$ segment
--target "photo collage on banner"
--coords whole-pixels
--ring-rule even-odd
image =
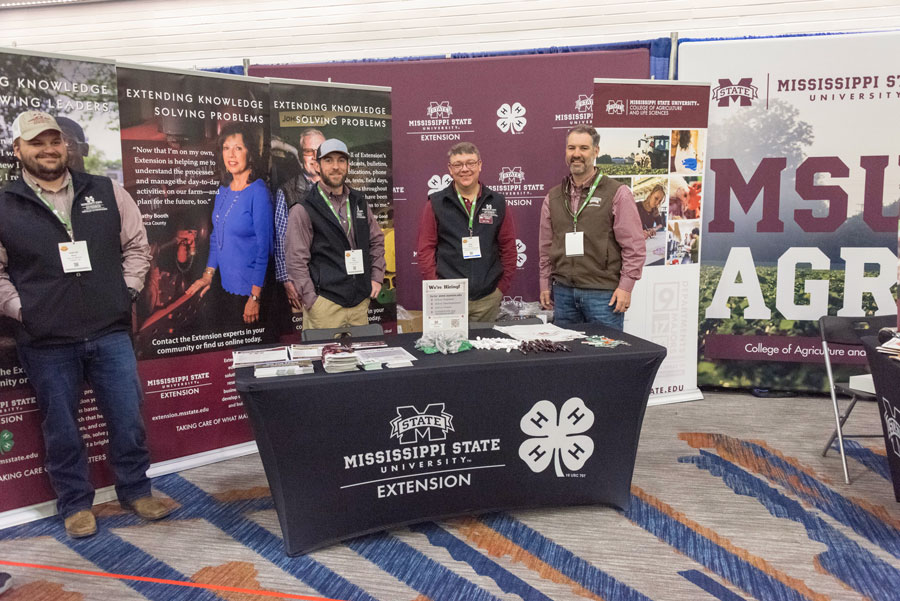
[[[0,49],[0,187],[20,177],[19,168],[13,152],[12,123],[20,113],[30,110],[44,111],[54,116],[61,127],[68,154],[68,168],[105,176],[122,183],[122,176],[115,66],[110,62]],[[44,457],[41,418],[32,389],[19,364],[15,347],[16,321],[8,317],[0,317],[0,512],[56,498],[43,471]],[[88,389],[79,409],[79,423],[88,453],[93,480],[100,485],[112,483],[112,475],[105,462],[108,439],[105,421],[95,405],[92,392]]]
[[[507,213],[514,218],[517,241],[517,269],[503,303],[514,312],[528,300],[537,309],[538,285],[538,239],[540,207],[545,194],[566,175],[564,138],[566,131],[577,124],[589,124],[593,105],[591,77],[649,77],[649,55],[646,49],[541,55],[493,57],[461,60],[394,61],[308,65],[252,66],[250,75],[390,86],[392,90],[394,178],[393,183],[394,216],[392,222],[396,230],[396,286],[398,304],[406,309],[421,310],[421,276],[415,252],[419,225],[428,196],[452,184],[448,166],[448,149],[460,142],[473,142],[478,148],[482,158],[480,182],[506,197]],[[585,73],[586,77],[572,77],[571,73]]]
[[[269,343],[278,339],[274,323],[274,279],[271,259],[274,206],[268,184],[269,126],[268,86],[265,81],[238,77],[120,65],[117,69],[125,187],[135,199],[143,215],[152,252],[151,267],[144,290],[137,302],[136,351],[145,392],[145,417],[153,461],[159,461],[253,440],[241,401],[233,386],[232,349],[243,345]],[[246,323],[244,316],[251,285],[261,285],[258,322]],[[198,282],[208,264],[217,268],[210,286]],[[232,190],[231,181],[247,184],[239,191]]]
[[[347,185],[363,193],[385,236],[386,273],[381,292],[369,306],[369,322],[381,324],[386,333],[394,332],[396,327],[396,247],[394,221],[391,137],[391,99],[390,88],[348,84],[270,80],[272,139],[272,194],[281,189],[287,201],[293,189],[306,191],[308,182],[318,177],[315,151],[324,139],[337,138],[346,144],[351,155]],[[277,300],[280,332],[298,331],[302,322],[302,311],[292,311],[282,286],[278,283]]]
[[[828,390],[817,320],[823,315],[856,316],[893,314],[896,310],[898,206],[900,202],[900,167],[894,134],[900,86],[894,50],[900,42],[900,33],[883,33],[686,42],[679,46],[679,74],[680,78],[713,82],[702,232],[703,248],[700,293],[700,348],[699,381],[701,385],[803,391]],[[865,363],[865,358],[840,351],[833,354],[837,378]]]
[[[696,340],[701,214],[703,204],[709,85],[667,81],[594,79],[593,123],[601,137],[597,168],[605,175],[631,188],[642,227],[646,246],[646,257],[642,277],[633,289],[631,308],[625,315],[625,330],[666,347],[668,354],[657,375],[651,394],[651,403],[692,400],[702,398],[696,383]]]

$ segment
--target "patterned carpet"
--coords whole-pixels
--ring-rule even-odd
[[[0,569],[14,574],[15,584],[1,601],[180,600],[340,599],[392,601],[584,600],[663,601],[900,600],[900,504],[894,501],[883,445],[878,438],[850,444],[852,485],[843,485],[838,454],[818,455],[832,422],[827,398],[758,399],[745,394],[708,393],[705,401],[649,408],[644,424],[629,509],[624,512],[598,506],[492,514],[418,525],[356,539],[299,558],[286,557],[261,464],[254,455],[154,479],[155,489],[178,507],[169,519],[148,525],[110,505],[98,506],[100,533],[76,542],[67,538],[58,519],[49,519],[0,531]],[[876,405],[866,403],[855,411],[847,431],[880,432]]]

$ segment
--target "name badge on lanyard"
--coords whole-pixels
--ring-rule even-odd
[[[59,252],[64,273],[71,273],[92,271],[86,240],[59,243]]]
[[[579,216],[589,203],[593,195],[603,176],[599,171],[592,185],[588,191],[580,207],[577,212],[573,214],[567,200],[565,198],[566,208],[572,215],[573,219],[573,231],[565,234],[565,255],[571,257],[584,255],[584,231],[578,231],[577,225]]]
[[[481,258],[480,244],[478,236],[462,237],[462,250],[464,259],[472,259]]]
[[[566,256],[584,256],[584,231],[579,231],[577,232],[567,232],[565,236],[565,252]]]
[[[348,275],[364,274],[364,266],[362,250],[360,249],[356,249],[354,250],[345,250],[345,267]]]

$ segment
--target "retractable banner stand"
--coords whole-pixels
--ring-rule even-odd
[[[383,87],[289,80],[270,80],[272,139],[272,193],[293,177],[300,177],[306,160],[302,154],[301,137],[310,132],[320,132],[325,139],[336,138],[346,143],[351,154],[348,184],[365,195],[368,204],[385,234],[385,249],[387,268],[381,294],[370,304],[369,317],[370,323],[380,323],[386,332],[393,332],[396,325],[396,289],[394,283],[396,272],[392,170],[391,89]],[[291,312],[287,299],[279,292],[280,305],[275,310],[280,319],[290,316],[289,331],[299,332],[303,312]]]
[[[428,195],[449,185],[448,149],[460,141],[474,142],[483,156],[481,182],[504,195],[516,226],[518,245],[518,268],[505,301],[538,301],[538,224],[542,199],[566,174],[564,143],[566,131],[575,125],[590,123],[593,103],[592,77],[648,78],[651,60],[647,49],[624,50],[446,60],[401,61],[308,65],[252,66],[251,75],[390,86],[393,92],[393,127],[394,169],[393,190],[398,304],[408,309],[421,309],[421,278],[415,254],[420,217]]]
[[[250,251],[234,254],[248,238],[260,239],[272,236],[273,203],[267,186],[269,142],[269,88],[264,81],[229,75],[118,66],[118,80],[124,183],[142,212],[152,252],[151,268],[137,306],[135,343],[145,396],[144,411],[153,462],[158,462],[238,444],[253,440],[242,404],[234,388],[230,354],[235,347],[276,341],[273,311],[274,276],[268,275],[262,289],[259,322],[244,323],[244,300],[226,290],[220,273],[227,270],[252,280],[270,262],[267,247],[261,259]],[[243,161],[251,170],[245,190],[236,193],[219,184],[224,174]],[[202,275],[212,252],[217,258],[218,269],[210,287],[191,294],[191,287]]]
[[[855,316],[893,313],[895,305],[900,157],[896,136],[900,86],[896,62],[900,32],[783,38],[684,42],[679,47],[679,78],[712,82],[706,207],[703,213],[703,265],[701,269],[699,383],[703,385],[767,388],[777,390],[819,391],[827,388],[817,321],[821,315]],[[831,361],[838,363],[866,363],[864,358],[837,347]]]
[[[700,225],[704,194],[704,176],[710,85],[669,81],[594,79],[593,123],[601,137],[597,167],[602,173],[629,186],[633,192],[641,222],[647,251],[643,274],[632,292],[631,308],[625,313],[625,331],[666,347],[667,355],[656,376],[650,398],[650,404],[695,400],[703,398],[697,386],[697,326],[699,271]]]
[[[111,62],[0,49],[0,187],[20,177],[18,164],[13,154],[12,123],[19,114],[28,110],[45,111],[55,116],[61,128],[68,150],[70,169],[108,176],[121,183],[122,177],[115,67]],[[14,339],[17,322],[7,317],[0,317],[0,513],[52,500],[56,497],[43,470],[44,459],[41,417],[34,398],[34,392],[18,362]],[[87,389],[79,410],[79,423],[87,447],[93,480],[98,487],[112,483],[111,473],[106,467],[106,448],[108,441],[105,423],[95,404],[92,391]]]

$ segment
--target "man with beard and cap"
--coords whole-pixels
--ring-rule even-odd
[[[542,307],[554,310],[554,321],[559,324],[597,322],[622,330],[624,323],[624,315],[631,303],[631,292],[636,281],[641,277],[646,251],[642,227],[631,190],[626,186],[602,174],[595,166],[599,151],[599,135],[594,128],[582,125],[571,128],[566,137],[566,163],[571,173],[544,198],[541,210],[539,243],[540,299]]]
[[[20,361],[36,394],[37,405],[42,414],[46,472],[57,495],[57,507],[72,538],[90,536],[98,530],[92,510],[94,490],[89,480],[88,457],[78,425],[79,406],[87,379],[108,428],[109,442],[108,452],[114,471],[119,504],[148,520],[161,519],[171,511],[168,505],[151,495],[151,484],[146,474],[150,461],[140,409],[142,392],[130,335],[132,304],[142,289],[151,258],[140,212],[128,193],[109,179],[67,169],[67,149],[59,123],[46,112],[25,111],[12,124],[13,151],[22,168],[22,177],[5,186],[0,194],[0,312],[18,321],[16,337]]]
[[[381,289],[385,270],[384,235],[363,194],[346,185],[349,168],[349,153],[345,144],[338,139],[328,139],[320,145],[317,152],[317,162],[321,180],[310,189],[304,200],[290,209],[285,240],[285,256],[288,279],[297,290],[303,305],[303,329],[323,329],[367,324],[369,300],[377,297]]]
[[[317,149],[326,138],[320,130],[311,128],[303,131],[300,136],[301,157],[301,173],[287,181],[276,193],[275,210],[275,242],[274,247],[276,280],[283,284],[287,298],[292,307],[298,311],[302,310],[302,302],[299,294],[293,283],[289,280],[285,263],[285,247],[284,243],[290,209],[296,204],[301,202],[320,179],[316,157]]]

